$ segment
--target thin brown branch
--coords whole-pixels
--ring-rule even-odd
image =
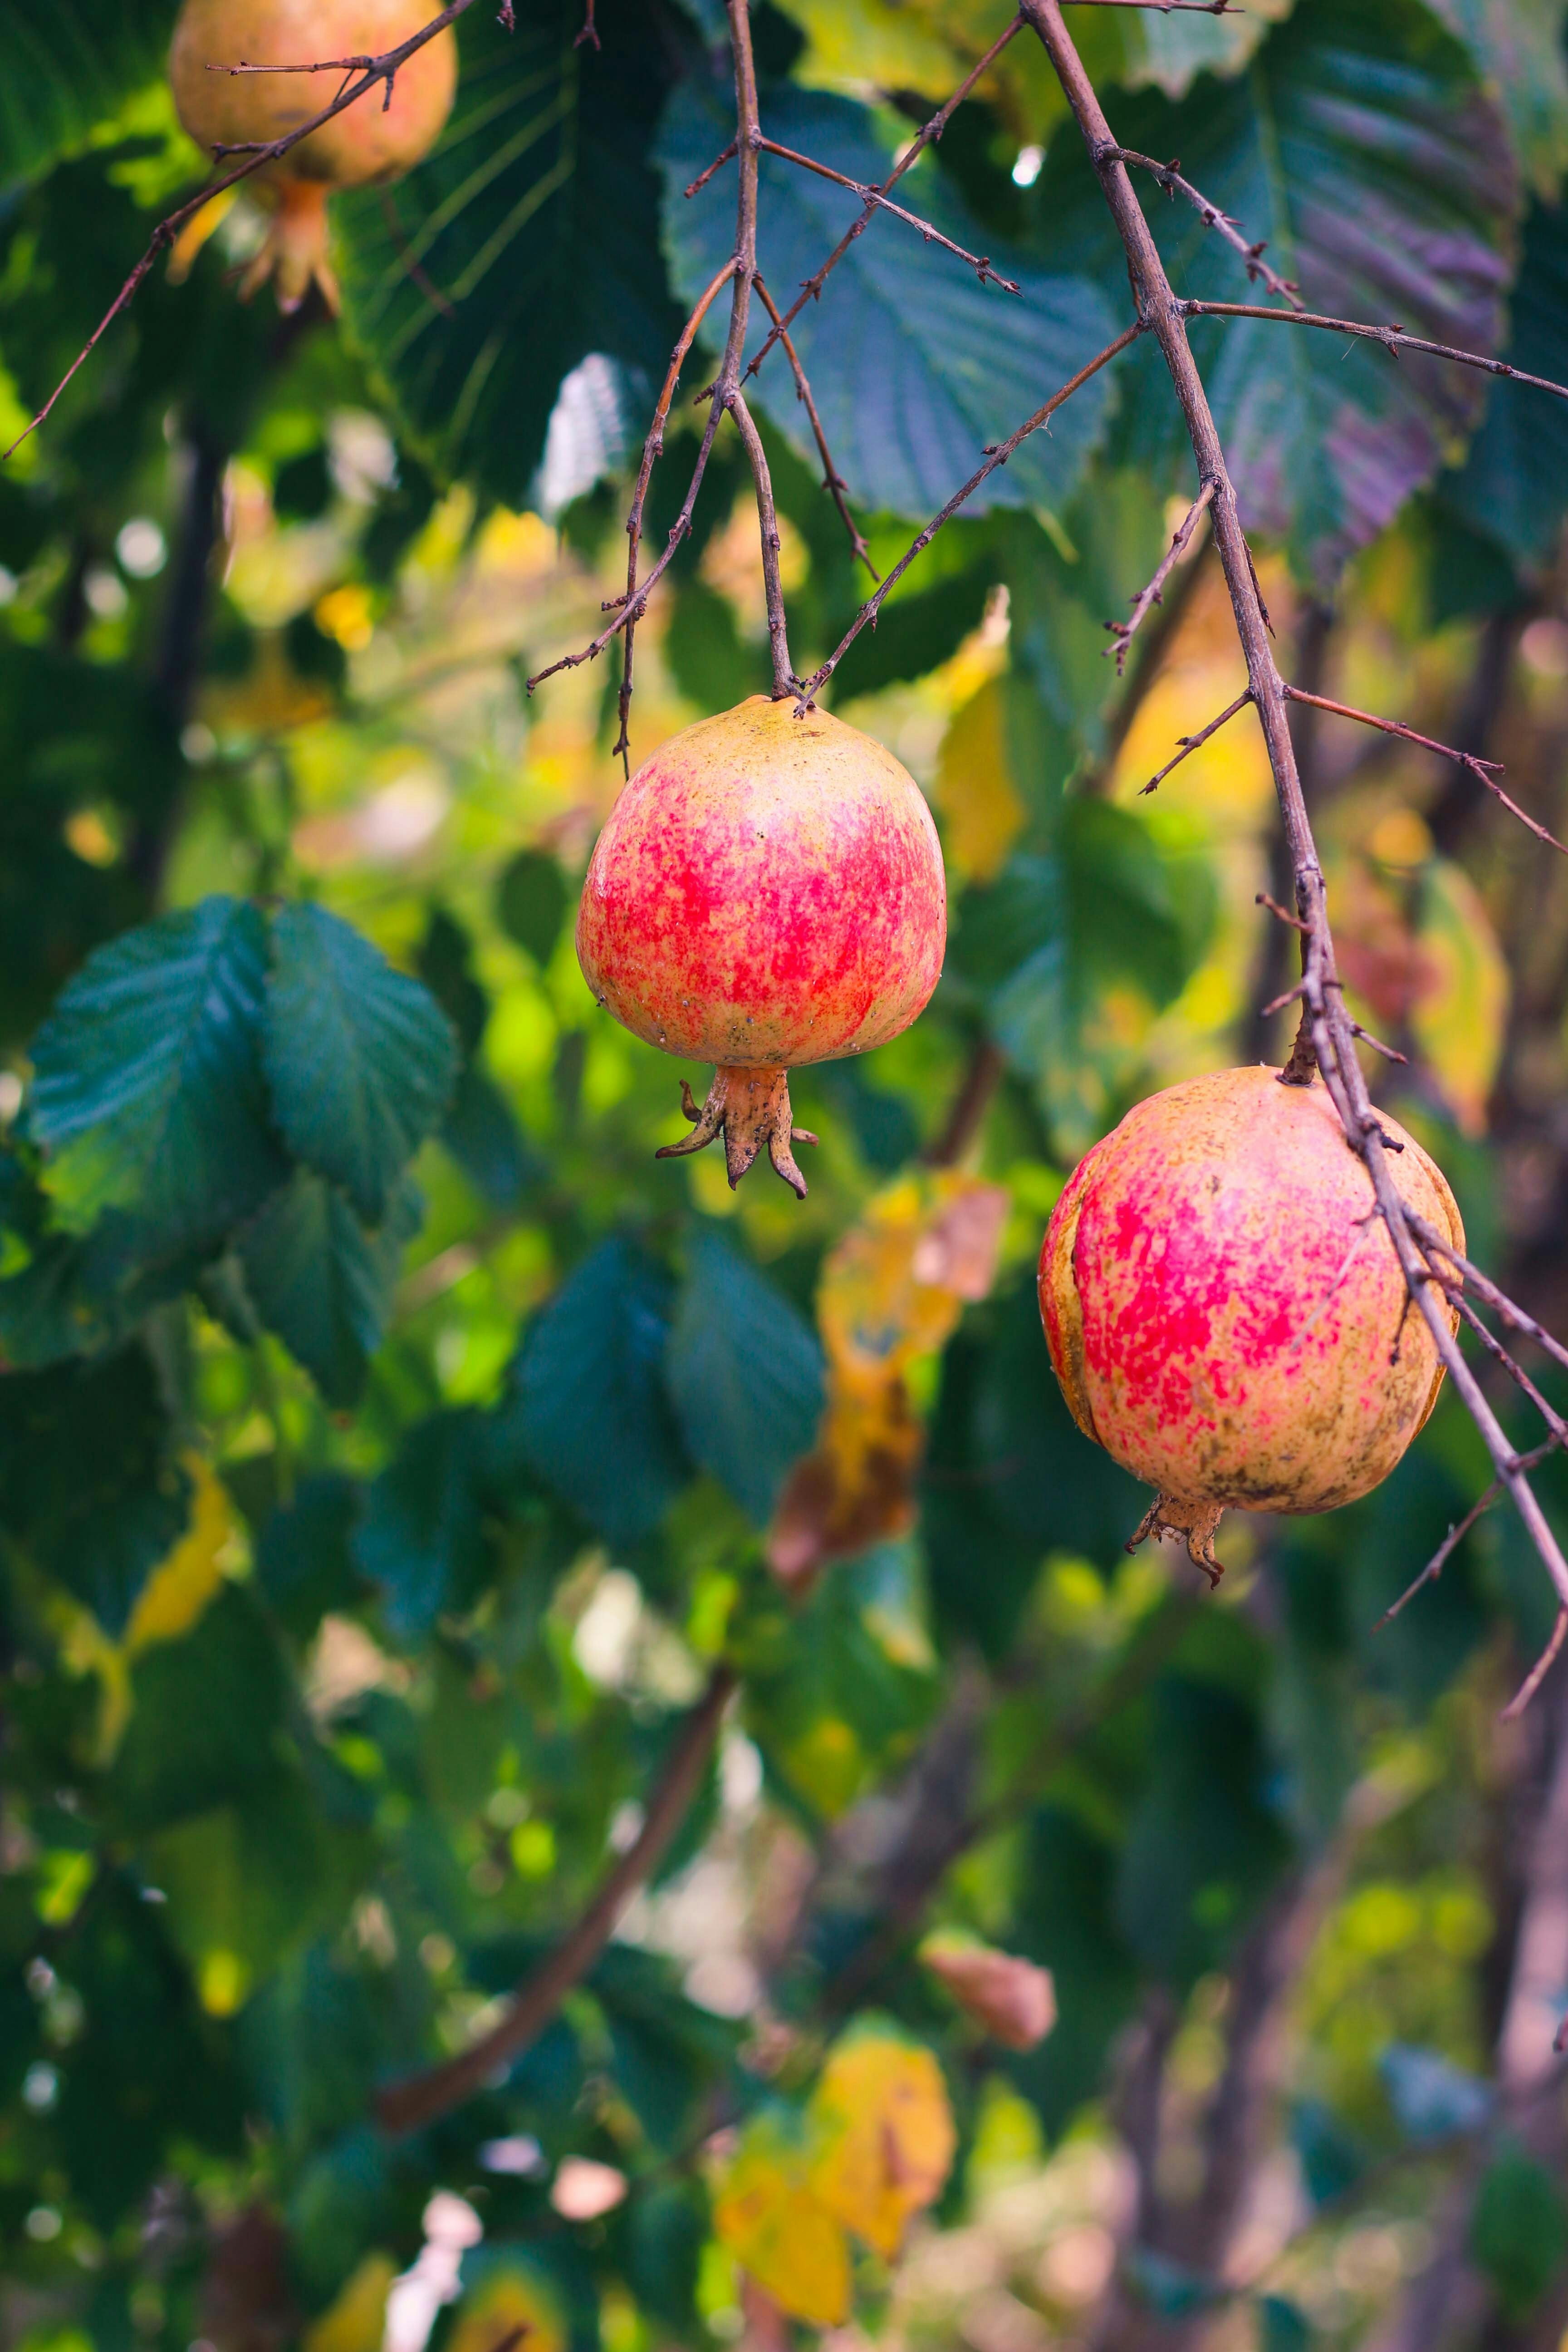
[[[1498,1339],[1482,1321],[1472,1303],[1466,1297],[1457,1280],[1436,1272],[1435,1278],[1438,1280],[1468,1327],[1471,1328],[1484,1347],[1534,1406],[1559,1444],[1568,1442],[1568,1425]]]
[[[1199,13],[1214,16],[1245,13],[1236,0],[1063,0],[1063,5],[1135,7],[1156,13]]]
[[[953,1168],[963,1160],[978,1135],[1005,1070],[1007,1057],[993,1039],[984,1036],[977,1040],[965,1068],[958,1091],[941,1132],[923,1155],[926,1165],[938,1169]]]
[[[1502,764],[1444,744],[1402,724],[1304,690],[1287,683],[1283,688],[1288,700],[1305,704],[1356,722],[1429,751],[1468,771],[1544,845],[1568,856],[1568,848],[1514,802],[1495,781],[1497,775],[1504,772]]]
[[[1268,892],[1258,892],[1255,897],[1255,904],[1265,908],[1281,922],[1295,929],[1304,937],[1310,935],[1310,926],[1291,913]],[[1292,997],[1302,993],[1302,986],[1291,992]]]
[[[1020,0],[1020,6],[1049,55],[1092,160],[1123,245],[1141,315],[1160,343],[1189,433],[1200,478],[1216,484],[1212,509],[1215,541],[1275,779],[1293,872],[1299,920],[1306,924],[1303,1035],[1293,1065],[1313,1055],[1350,1141],[1366,1166],[1377,1207],[1415,1304],[1438,1357],[1487,1444],[1497,1477],[1509,1492],[1563,1607],[1568,1609],[1568,1564],[1522,1467],[1458,1344],[1444,1299],[1417,1246],[1420,1221],[1409,1211],[1394,1180],[1384,1130],[1370,1101],[1337,971],[1321,864],[1304,800],[1289,721],[1287,689],[1274,662],[1269,629],[1219,436],[1186,333],[1187,319],[1210,312],[1251,314],[1241,307],[1185,303],[1174,294],[1101,106],[1062,19],[1060,0]],[[1260,310],[1257,315],[1298,322],[1308,314]]]
[[[870,556],[868,546],[854,520],[845,495],[847,486],[837,472],[808,379],[792,338],[782,328],[781,315],[760,274],[754,281],[756,291],[774,325],[781,330],[781,340],[795,381],[797,398],[805,407],[824,469],[823,488],[831,494],[857,558],[864,562],[875,582],[881,578]]]
[[[632,691],[636,623],[647,598],[637,599],[637,567],[640,554],[642,524],[654,466],[663,452],[666,425],[682,370],[701,323],[725,285],[733,278],[736,264],[732,258],[716,274],[688,319],[678,339],[644,448],[626,526],[629,543],[627,584],[623,609],[627,613],[622,680],[619,694],[619,732],[613,754],[629,765],[629,715]],[[710,417],[710,430],[716,430],[716,419]]]
[[[564,1997],[595,1963],[632,1897],[657,1869],[686,1819],[710,1763],[736,1676],[727,1665],[715,1668],[703,1698],[689,1716],[648,1803],[643,1825],[634,1843],[612,1866],[584,1911],[548,1959],[520,1985],[501,2019],[460,2055],[382,2091],[374,2104],[384,2131],[396,2137],[424,2126],[469,2097],[531,2042],[553,2017]]]
[[[1269,292],[1285,299],[1294,310],[1303,310],[1298,284],[1282,277],[1262,259],[1268,241],[1249,242],[1234,217],[1226,215],[1180,173],[1178,163],[1164,164],[1130,149],[1112,150],[1112,159],[1149,172],[1171,198],[1179,194],[1197,210],[1205,226],[1214,227],[1242,259],[1249,278],[1267,286]]]
[[[1163,591],[1173,571],[1185,554],[1214,495],[1214,484],[1205,481],[1183,523],[1173,535],[1170,546],[1148,585],[1132,599],[1132,614],[1129,623],[1109,622],[1105,625],[1117,641],[1104,651],[1108,656],[1114,653],[1118,677],[1124,676],[1127,656],[1132,640],[1151,609],[1163,604]]]
[[[1412,1210],[1405,1220],[1427,1255],[1444,1258],[1463,1278],[1466,1287],[1495,1310],[1503,1321],[1536,1343],[1564,1369],[1568,1369],[1568,1349],[1563,1346],[1426,1220]]]
[[[662,554],[639,583],[635,579],[636,543],[629,587],[606,625],[583,651],[561,658],[527,680],[530,696],[548,677],[595,658],[623,631],[630,637],[647,608],[648,596],[690,528],[696,502],[721,419],[731,414],[747,450],[756,485],[776,695],[782,697],[793,688],[778,571],[778,531],[771,483],[761,440],[740,390],[752,290],[757,275],[756,252],[760,129],[748,0],[727,0],[734,64],[739,172],[734,257],[704,296],[704,308],[727,278],[734,281],[729,327],[720,371],[709,391],[710,413],[687,496]],[[621,731],[616,750],[627,758],[627,721],[632,688],[629,662],[621,687]],[[690,342],[684,335],[670,365],[675,375]],[[658,418],[648,446],[662,446],[662,425]]]
[[[734,159],[738,152],[739,142],[737,139],[732,139],[708,167],[684,190],[686,199],[693,198],[729,162]]]
[[[1265,306],[1225,303],[1189,299],[1178,303],[1183,318],[1211,317],[1263,320],[1321,330],[1381,344],[1394,358],[1403,350],[1471,367],[1484,373],[1546,392],[1555,397],[1568,401],[1568,385],[1521,370],[1508,362],[1409,334],[1398,324],[1382,327],[1342,318]]]
[[[602,50],[602,43],[595,24],[597,0],[585,0],[585,20],[574,43],[574,48],[579,48],[590,42],[596,52]]]
[[[931,118],[899,158],[888,178],[879,187],[876,194],[885,198],[932,143],[941,139],[954,113],[1024,26],[1024,20],[1019,15],[1005,28],[936,114]],[[809,302],[819,299],[826,280],[877,215],[878,204],[867,202],[858,219],[849,227],[817,271],[805,282],[800,295],[749,364],[748,376],[755,375],[772,349]]]
[[[1250,686],[1223,711],[1197,733],[1178,739],[1180,749],[1175,756],[1139,790],[1142,797],[1152,793],[1167,777],[1255,699],[1254,689]]]
[[[274,142],[250,149],[224,151],[245,153],[246,160],[230,173],[206,184],[184,204],[157,224],[145,250],[79,353],[41,407],[0,457],[7,460],[47,419],[63,394],[115,320],[129,307],[160,254],[173,246],[182,228],[216,197],[273,161],[278,160],[384,80],[389,93],[397,69],[472,6],[474,0],[451,0],[439,15],[400,45],[372,60],[358,80],[341,90],[320,113]]]
[[[1568,1640],[1568,1603],[1559,1611],[1549,1643],[1514,1697],[1502,1711],[1502,1721],[1509,1722],[1518,1720],[1527,1710],[1542,1685]]]
[[[1409,1057],[1396,1049],[1388,1045],[1358,1023],[1352,1021],[1349,1025],[1352,1035],[1382,1057],[1394,1064],[1408,1066]]]
[[[868,624],[874,625],[887,595],[942,528],[956,514],[990,475],[1005,465],[1021,444],[1042,426],[1080,388],[1145,331],[1142,322],[1131,327],[1098,354],[1005,441],[985,451],[986,460],[922,531],[864,606],[835,651],[801,689],[801,709],[807,708],[823,685],[833,676],[851,645]]]
[[[861,183],[803,153],[757,133],[752,134],[752,145],[759,152],[768,153],[831,182],[861,197],[863,205],[873,209],[884,209],[916,229],[925,242],[937,244],[975,271],[981,284],[994,283],[1009,293],[1021,297],[1021,286],[993,268],[988,256],[974,256],[921,216],[894,203],[879,187]]]

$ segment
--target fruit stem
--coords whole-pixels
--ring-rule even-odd
[[[657,1159],[690,1156],[723,1135],[729,1184],[733,1191],[765,1146],[775,1172],[804,1200],[809,1188],[790,1150],[793,1141],[816,1145],[817,1136],[793,1125],[787,1067],[774,1066],[716,1067],[713,1083],[704,1105],[700,1110],[688,1083],[681,1080],[682,1108],[694,1130],[689,1138],[657,1151]]]

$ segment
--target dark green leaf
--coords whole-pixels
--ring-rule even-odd
[[[385,1216],[399,1176],[419,1144],[437,1126],[457,1078],[457,1049],[451,1028],[426,988],[395,970],[357,929],[318,906],[303,904],[284,908],[273,920],[271,970],[267,980],[264,1054],[277,1120],[290,1148],[313,1169],[345,1189],[363,1222],[376,1227]]]
[[[652,375],[665,367],[676,331],[657,244],[657,189],[645,159],[669,74],[670,58],[647,14],[626,0],[606,0],[599,16],[603,49],[574,47],[583,17],[576,0],[538,0],[506,36],[482,8],[461,24],[463,74],[453,118],[437,152],[389,196],[370,193],[338,202],[345,308],[352,329],[398,398],[415,441],[441,470],[461,471],[514,507],[524,503],[563,380],[591,354],[603,354],[593,387],[619,409],[618,373],[605,359]],[[613,419],[616,441],[642,429],[626,405]]]
[[[1553,196],[1568,160],[1568,61],[1564,56],[1564,0],[1431,0],[1436,14],[1468,47],[1481,70],[1498,89],[1518,154],[1531,182],[1541,195]]]
[[[428,1633],[444,1609],[461,1606],[471,1598],[488,1559],[483,1531],[485,1432],[479,1416],[469,1412],[434,1415],[405,1434],[399,1454],[371,1487],[363,1519],[353,1538],[353,1557],[361,1573],[384,1590],[386,1622],[398,1638],[413,1642]]]
[[[247,1291],[261,1321],[279,1337],[313,1377],[329,1404],[347,1408],[357,1402],[385,1327],[404,1248],[423,1221],[423,1202],[416,1187],[405,1180],[379,1232],[369,1234],[342,1194],[321,1177],[300,1168],[242,1234],[237,1244]]]
[[[816,306],[807,305],[793,331],[837,465],[857,501],[900,514],[925,516],[978,467],[982,446],[1007,436],[1117,331],[1109,304],[1069,267],[1052,276],[996,247],[926,165],[902,183],[902,200],[973,252],[988,247],[999,269],[1024,287],[1021,299],[979,281],[962,263],[900,219],[879,220],[855,243]],[[658,147],[666,192],[666,236],[679,292],[694,301],[733,248],[734,199],[731,177],[721,173],[689,205],[681,193],[733,133],[718,92],[693,79],[676,91]],[[781,303],[813,272],[862,209],[857,197],[814,174],[764,155],[758,250],[765,278]],[[1108,392],[1098,378],[990,479],[972,509],[1064,501],[1103,429]],[[868,110],[844,99],[783,86],[768,92],[768,135],[865,184],[885,179],[891,159]],[[790,372],[776,351],[756,381],[756,398],[803,456],[815,453]],[[752,350],[769,331],[763,306],[753,303]]]
[[[237,1585],[226,1583],[192,1632],[177,1641],[153,1643],[132,1667],[133,1713],[117,1762],[113,1788],[114,1814],[132,1834],[145,1834],[243,1798],[277,1769],[275,1740],[286,1706],[286,1672],[274,1633],[252,1598]]]
[[[1310,2352],[1312,2337],[1311,2326],[1296,2305],[1271,2294],[1259,2302],[1259,2352]]]
[[[661,1377],[668,1328],[670,1286],[663,1272],[626,1240],[614,1237],[585,1259],[533,1321],[525,1338],[513,1375],[512,1392],[500,1417],[495,1436],[498,1461],[521,1460],[614,1541],[629,1541],[652,1531],[689,1475]]]
[[[1152,95],[1117,100],[1114,129],[1123,144],[1163,158],[1180,153],[1184,173],[1253,236],[1269,238],[1269,260],[1300,283],[1311,310],[1384,324],[1393,320],[1432,340],[1489,352],[1500,339],[1518,184],[1502,125],[1465,51],[1415,0],[1314,0],[1272,33],[1248,77],[1231,85],[1202,80],[1180,108]],[[1300,571],[1327,586],[1352,551],[1368,542],[1478,421],[1485,380],[1463,367],[1408,360],[1310,330],[1234,321],[1197,323],[1192,334],[1250,528],[1285,541]],[[1093,271],[1107,288],[1124,285],[1124,262],[1075,127],[1059,132],[1036,194],[1045,248]],[[1150,348],[1128,360],[1118,446],[1189,493],[1194,486],[1190,449],[1160,356]],[[1231,251],[1186,207],[1171,206],[1150,184],[1140,189],[1181,292],[1223,301],[1255,299]]]
[[[1490,387],[1484,421],[1463,467],[1439,479],[1438,493],[1482,539],[1500,544],[1516,562],[1536,569],[1551,563],[1568,504],[1568,404],[1526,387],[1498,382]],[[1559,207],[1537,203],[1526,221],[1521,268],[1512,306],[1512,331],[1504,354],[1520,369],[1560,382],[1568,380],[1568,224]]]
[[[111,1639],[121,1636],[147,1577],[184,1534],[189,1517],[190,1482],[175,1459],[174,1434],[150,1361],[140,1348],[132,1347],[102,1364],[0,1376],[0,1532],[22,1547],[91,1610]]]
[[[1492,2282],[1506,2315],[1519,2322],[1528,2318],[1568,2263],[1568,2209],[1558,2178],[1515,2143],[1498,2153],[1483,2178],[1471,2217],[1470,2248],[1473,2257]]]
[[[258,1589],[281,1622],[298,1642],[308,1642],[325,1612],[354,1607],[365,1588],[353,1560],[352,1539],[363,1506],[363,1491],[353,1480],[337,1474],[323,1474],[302,1481],[291,1504],[274,1512],[264,1525],[256,1547],[255,1570]]]
[[[799,1313],[710,1227],[697,1226],[688,1244],[688,1268],[669,1339],[665,1374],[690,1455],[728,1490],[758,1526],[769,1522],[787,1471],[813,1444],[824,1398],[823,1359],[815,1335]]]
[[[550,962],[568,906],[570,893],[558,860],[542,851],[526,850],[519,853],[503,871],[496,888],[496,913],[505,931],[534,958],[541,970]]]
[[[0,16],[0,182],[7,185],[47,168],[59,157],[83,146],[106,116],[114,115],[128,98],[158,79],[164,69],[174,13],[168,0],[52,0],[47,9],[16,8]]]
[[[1053,2137],[1095,2090],[1110,2044],[1133,2007],[1139,1989],[1138,1969],[1114,1918],[1115,1852],[1106,1841],[1061,1807],[1047,1806],[1028,1824],[1013,1947],[1052,1971],[1059,2010],[1058,2025],[1037,2051],[1009,2063],[1008,2072],[1037,2109]]]
[[[545,1173],[543,1164],[526,1140],[504,1097],[481,1068],[470,1064],[462,1073],[440,1133],[441,1141],[491,1208],[504,1210],[515,1207],[524,1192]]]
[[[108,1209],[123,1209],[161,1246],[208,1243],[258,1205],[282,1179],[285,1169],[268,1128],[259,1051],[266,950],[262,918],[254,907],[220,895],[148,924],[97,951],[66,990],[33,1045],[34,1080],[27,1114],[29,1131],[46,1155],[45,1183],[67,1228],[82,1233]]]

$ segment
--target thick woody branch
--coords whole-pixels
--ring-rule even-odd
[[[777,329],[795,381],[797,399],[805,405],[824,469],[823,487],[832,497],[857,558],[865,563],[874,581],[879,578],[866,541],[855,521],[845,495],[847,486],[837,472],[810,384],[792,338],[782,328],[781,315],[760,274],[755,280],[756,292]]]
[[[1130,328],[1097,355],[1005,442],[985,451],[985,462],[922,530],[863,607],[837,649],[800,690],[802,709],[810,706],[812,699],[836,671],[851,645],[868,624],[874,626],[887,595],[941,530],[992,474],[1005,465],[1021,444],[1042,426],[1079,390],[1146,331],[1142,321]]]
[[[940,140],[952,116],[1023,27],[1022,16],[1016,16],[985,52],[952,97],[922,128],[874,194],[884,199],[931,143]],[[860,216],[844,235],[819,269],[805,282],[800,295],[756,353],[748,369],[748,376],[755,375],[773,348],[809,302],[820,299],[825,281],[876,215],[879,204],[867,200]],[[706,173],[686,192],[692,195],[710,175]],[[728,160],[732,148],[718,163]]]
[[[1287,684],[1283,687],[1287,698],[1346,719],[1431,751],[1466,770],[1543,844],[1568,856],[1568,848],[1515,803],[1495,780],[1503,772],[1502,764],[1444,744],[1402,724]]]
[[[1180,195],[1197,210],[1205,226],[1215,228],[1240,257],[1250,278],[1261,283],[1297,310],[1302,310],[1298,284],[1282,277],[1262,259],[1268,241],[1248,241],[1236,219],[1225,214],[1181,174],[1177,163],[1164,165],[1134,151],[1116,148],[1111,158],[1130,166],[1148,171],[1171,198]]]
[[[1335,962],[1321,868],[1305,803],[1288,719],[1288,694],[1273,659],[1268,625],[1217,429],[1187,337],[1186,319],[1214,310],[1250,315],[1239,307],[1185,303],[1173,289],[1104,113],[1062,19],[1060,0],[1020,0],[1021,8],[1049,55],[1088,148],[1123,244],[1141,318],[1159,341],[1187,426],[1201,481],[1214,481],[1214,531],[1278,792],[1295,882],[1298,919],[1306,925],[1303,1035],[1286,1076],[1298,1084],[1310,1079],[1309,1051],[1314,1055],[1351,1143],[1368,1169],[1376,1204],[1415,1305],[1442,1363],[1485,1440],[1497,1475],[1515,1504],[1564,1609],[1568,1612],[1568,1565],[1516,1454],[1456,1340],[1445,1296],[1422,1255],[1417,1226],[1394,1181],[1382,1125],[1370,1101]],[[1258,315],[1296,321],[1306,314],[1262,310]],[[1538,1677],[1533,1676],[1513,1706],[1523,1704]]]
[[[648,1805],[643,1827],[632,1846],[615,1863],[583,1915],[548,1959],[521,1985],[500,2021],[460,2055],[384,2091],[375,2103],[383,2130],[395,2137],[420,2128],[460,2104],[509,2065],[547,2026],[565,1996],[595,1963],[634,1895],[655,1873],[683,1822],[707,1770],[736,1678],[731,1669],[721,1665],[713,1672],[704,1696],[687,1720]]]
[[[1173,536],[1171,544],[1147,587],[1133,599],[1131,617],[1128,623],[1109,622],[1105,625],[1118,642],[1104,650],[1107,656],[1115,655],[1118,677],[1124,675],[1127,656],[1132,640],[1151,609],[1163,604],[1163,591],[1173,571],[1185,554],[1214,495],[1214,483],[1205,481],[1183,523]]]
[[[1226,303],[1188,299],[1178,305],[1184,318],[1208,317],[1261,320],[1321,330],[1381,344],[1395,359],[1401,350],[1447,361],[1543,391],[1560,399],[1568,400],[1568,385],[1521,370],[1510,362],[1455,346],[1450,346],[1409,334],[1398,324],[1383,327],[1331,316],[1265,306]]]
[[[279,159],[384,82],[389,98],[396,72],[416,53],[468,10],[475,0],[450,0],[450,5],[403,43],[367,61],[359,79],[349,83],[316,115],[274,142],[245,148],[218,149],[216,153],[242,153],[246,159],[229,173],[205,184],[197,194],[156,225],[147,247],[99,323],[45,404],[2,455],[7,459],[47,419],[115,320],[129,307],[161,253],[172,247],[182,228],[211,202],[271,162]]]
[[[1255,699],[1254,690],[1250,686],[1222,712],[1196,734],[1178,739],[1180,748],[1176,755],[1140,789],[1142,797],[1152,793],[1167,777]]]

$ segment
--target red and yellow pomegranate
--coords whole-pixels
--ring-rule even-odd
[[[628,782],[598,840],[585,880],[577,929],[578,959],[594,994],[629,1031],[675,1055],[715,1064],[715,1083],[701,1111],[681,1082],[692,1135],[659,1157],[695,1152],[722,1133],[731,1187],[765,1146],[776,1171],[803,1198],[807,1189],[789,1147],[816,1139],[791,1126],[788,1068],[867,1051],[900,1034],[921,1012],[939,980],[945,946],[945,887],[939,841],[923,796],[906,771],[876,741],[824,712],[757,697],[670,740]]]
[[[330,74],[235,74],[208,68],[242,64],[296,66],[357,55],[380,57],[415,35],[435,12],[422,0],[185,0],[174,37],[169,74],[181,122],[203,147],[278,140],[321,111],[340,85]],[[327,197],[333,190],[391,180],[427,154],[447,121],[456,88],[458,51],[450,26],[397,69],[389,97],[384,86],[375,88],[277,162],[263,166],[248,183],[276,214],[267,241],[241,285],[245,298],[275,276],[279,307],[297,310],[314,281],[334,312],[340,297],[328,257]]]
[[[1286,1514],[1325,1511],[1363,1496],[1393,1471],[1434,1406],[1444,1373],[1429,1328],[1413,1307],[1364,1165],[1350,1147],[1323,1084],[1283,1085],[1275,1071],[1257,1066],[1213,1074],[1171,1088],[1141,1104],[1080,1162],[1052,1215],[1039,1265],[1039,1301],[1054,1368],[1079,1426],[1159,1496],[1133,1542],[1152,1533],[1181,1533],[1193,1559],[1217,1581],[1213,1536],[1226,1507]],[[1443,1174],[1417,1142],[1384,1116],[1395,1184],[1405,1201],[1462,1250],[1465,1238],[1458,1207]]]

